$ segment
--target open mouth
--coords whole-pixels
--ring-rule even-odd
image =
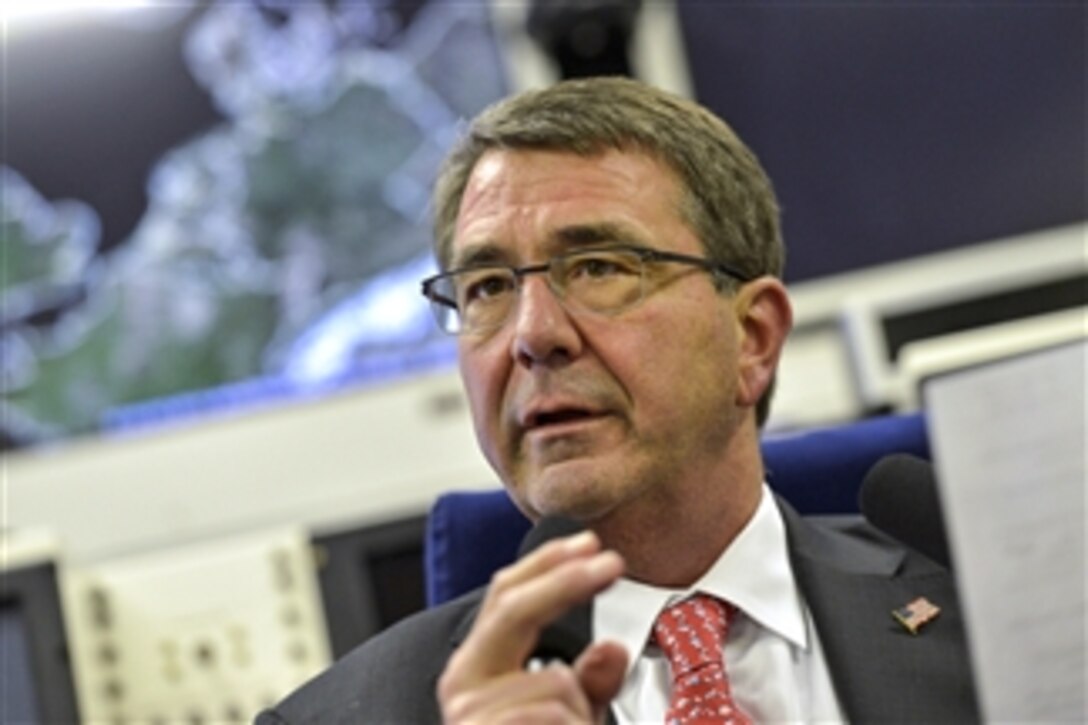
[[[533,428],[539,428],[543,426],[552,426],[573,420],[579,420],[590,417],[589,410],[556,410],[551,413],[542,413],[533,420]]]
[[[531,422],[531,428],[536,429],[544,427],[557,425],[591,418],[595,415],[589,411],[574,409],[564,409],[562,410],[540,413],[534,416]]]

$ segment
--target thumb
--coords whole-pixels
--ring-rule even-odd
[[[625,678],[628,656],[623,646],[615,642],[606,641],[590,644],[574,663],[574,671],[591,705],[596,722],[602,722],[611,702],[619,692]]]

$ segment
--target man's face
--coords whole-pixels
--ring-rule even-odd
[[[651,264],[646,296],[640,304],[617,315],[568,311],[550,289],[544,275],[525,276],[516,309],[503,327],[485,336],[462,336],[459,342],[460,366],[481,448],[521,509],[533,518],[562,513],[590,523],[624,511],[667,514],[667,506],[698,505],[700,487],[712,486],[727,464],[731,442],[745,412],[736,405],[739,326],[731,297],[718,292],[709,273],[681,264]],[[560,253],[605,240],[704,257],[701,242],[680,216],[681,187],[673,171],[645,154],[614,151],[588,158],[566,153],[518,150],[489,152],[476,164],[463,197],[452,247],[452,269],[484,259],[518,266],[543,262]]]

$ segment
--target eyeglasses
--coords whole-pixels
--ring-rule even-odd
[[[647,289],[648,267],[660,263],[680,263],[700,268],[720,278],[733,278],[743,283],[752,280],[751,276],[704,258],[634,246],[617,246],[604,248],[574,250],[554,257],[545,263],[516,267],[500,264],[482,264],[454,270],[432,276],[422,281],[422,292],[429,300],[438,325],[445,332],[456,335],[480,335],[492,332],[504,325],[516,306],[523,277],[539,273],[545,274],[550,288],[568,309],[615,315],[634,307],[644,299]]]

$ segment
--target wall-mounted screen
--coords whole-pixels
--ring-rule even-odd
[[[4,388],[2,424],[4,448],[27,446],[226,411],[264,406],[418,372],[452,360],[451,342],[436,331],[418,290],[418,280],[431,271],[428,199],[437,164],[464,121],[508,89],[487,4],[410,0],[287,3],[255,0],[248,2],[90,4],[84,11],[10,13],[4,37],[4,156],[0,177],[5,264],[0,282]]]

